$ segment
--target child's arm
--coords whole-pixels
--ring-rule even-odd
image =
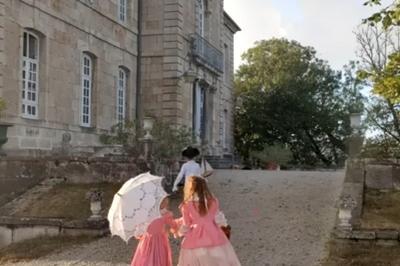
[[[227,220],[223,212],[222,211],[218,211],[218,212],[215,218],[215,222],[216,222],[218,226],[226,226],[224,227],[228,226]]]
[[[192,224],[192,220],[190,216],[189,212],[187,208],[187,205],[183,205],[181,208],[182,215],[181,222],[180,220],[181,225],[179,228],[179,232],[178,232],[180,236],[183,236],[189,231]]]

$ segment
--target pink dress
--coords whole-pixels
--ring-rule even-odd
[[[191,201],[181,205],[181,209],[183,221],[183,226],[186,230],[181,246],[181,250],[179,258],[178,266],[239,266],[241,265],[231,244],[222,230],[215,221],[216,216],[219,211],[219,204],[217,199],[214,200],[205,216],[201,216],[196,209],[197,201]]]
[[[148,226],[147,231],[140,239],[135,254],[131,263],[131,266],[172,266],[172,256],[171,249],[169,244],[168,233],[166,226],[167,225],[173,229],[176,229],[176,224],[173,218],[172,212],[168,212],[164,213],[162,217],[155,220]]]

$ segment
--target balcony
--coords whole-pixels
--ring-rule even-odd
[[[219,74],[223,74],[223,53],[219,50],[198,34],[193,34],[191,37],[192,41],[192,45],[191,50],[194,61],[199,64]]]

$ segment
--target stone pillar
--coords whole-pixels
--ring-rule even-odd
[[[5,7],[4,0],[0,0],[0,97],[4,96],[3,95],[4,77],[4,70],[5,54],[5,50],[4,52],[5,46]]]
[[[353,133],[348,140],[348,153],[350,158],[355,158],[359,157],[360,154],[362,149],[364,139],[362,135],[359,133]]]

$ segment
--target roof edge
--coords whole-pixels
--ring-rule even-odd
[[[235,21],[230,17],[228,13],[224,10],[224,24],[228,26],[232,31],[234,33],[239,32],[237,31],[241,31],[241,29]]]

